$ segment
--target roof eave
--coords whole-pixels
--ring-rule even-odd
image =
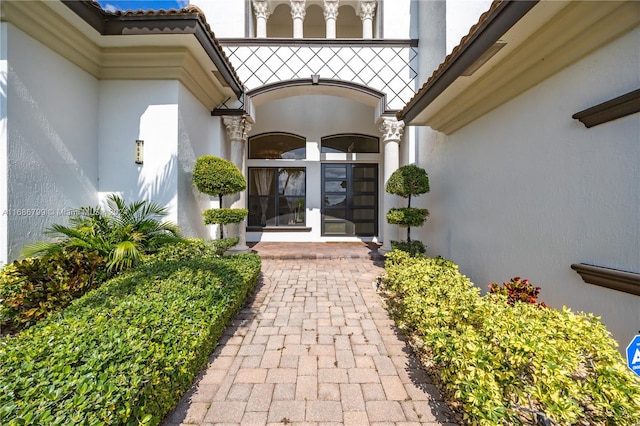
[[[490,48],[514,25],[521,19],[537,4],[540,0],[505,0],[497,5],[493,11],[457,49],[451,58],[447,59],[441,70],[435,73],[418,92],[397,115],[398,120],[403,120],[407,125],[420,125],[412,121],[438,97]]]
[[[198,13],[153,15],[117,15],[108,13],[97,7],[91,1],[61,0],[64,4],[100,34],[105,36],[114,35],[135,35],[164,33],[169,34],[193,34],[236,96],[240,98],[244,92],[243,85],[226,59],[220,45],[208,29],[206,24]],[[132,26],[134,22],[141,25]]]

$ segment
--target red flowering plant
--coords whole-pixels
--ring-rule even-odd
[[[507,303],[510,305],[514,305],[517,301],[537,305],[541,307],[547,307],[543,302],[537,302],[537,299],[541,289],[542,288],[533,286],[528,279],[521,279],[521,277],[514,277],[507,283],[500,285],[494,282],[488,286],[491,294],[499,294],[507,297]]]

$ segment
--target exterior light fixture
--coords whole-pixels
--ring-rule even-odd
[[[320,75],[316,74],[312,74],[311,78],[312,80],[312,84],[314,85],[318,85],[319,83],[319,81]]]
[[[135,154],[135,163],[138,164],[143,164],[144,145],[144,141],[142,140],[136,140],[135,145],[136,143]]]

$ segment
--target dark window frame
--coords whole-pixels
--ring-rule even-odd
[[[377,150],[374,152],[350,152],[356,154],[380,154],[380,137],[361,133],[342,133],[338,134],[334,134],[321,137],[320,146],[320,154],[327,154],[328,152],[323,151],[325,140],[334,138],[353,137],[358,137],[377,141]],[[348,152],[341,152],[344,153],[350,153]]]
[[[247,158],[251,160],[306,160],[307,158],[306,146],[307,138],[303,136],[294,133],[286,132],[266,132],[250,136],[247,143]],[[300,158],[277,158],[255,157],[251,157],[251,143],[256,139],[268,136],[283,136],[295,138],[303,142],[304,147],[305,151],[304,153],[304,157]]]
[[[274,179],[275,191],[273,195],[267,195],[251,194],[252,187],[250,181],[247,190],[247,208],[250,208],[251,199],[269,198],[273,199],[273,203],[275,215],[275,224],[268,225],[254,224],[248,224],[247,227],[253,230],[258,230],[280,228],[278,229],[289,228],[296,230],[299,229],[306,229],[307,219],[306,211],[307,201],[307,166],[302,166],[293,165],[289,166],[256,166],[248,167],[247,175],[249,180],[252,176],[252,170],[259,169],[274,169]],[[287,197],[283,194],[281,194],[279,186],[280,169],[302,169],[304,172],[304,194],[299,196],[291,196],[304,200],[304,220],[295,224],[291,224],[287,223],[283,224],[279,224],[280,199]],[[248,213],[251,215],[252,211]]]

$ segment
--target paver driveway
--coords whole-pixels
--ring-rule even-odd
[[[428,377],[412,360],[405,344],[397,334],[371,283],[384,271],[367,259],[263,259],[262,280],[255,296],[236,317],[210,359],[210,366],[200,377],[169,418],[166,425],[187,424],[228,424],[255,425],[274,424],[308,424],[313,425],[346,424],[360,425],[379,424],[421,424],[434,425],[447,424],[448,411]]]

